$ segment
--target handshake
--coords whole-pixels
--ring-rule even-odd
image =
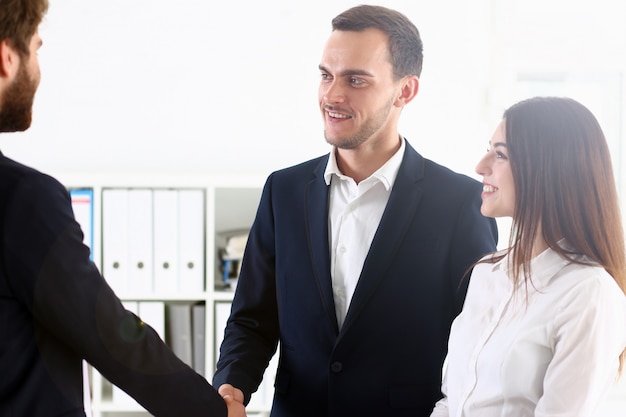
[[[245,407],[243,403],[244,401],[244,396],[242,391],[236,388],[229,384],[224,384],[219,387],[218,392],[222,397],[226,403],[228,410],[228,417],[246,417]]]

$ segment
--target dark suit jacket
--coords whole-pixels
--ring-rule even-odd
[[[112,382],[128,392],[155,416],[226,416],[226,405],[207,381],[179,360],[151,328],[126,311],[89,258],[89,249],[82,244],[83,235],[74,218],[68,193],[62,185],[52,178],[8,159],[0,154],[0,308],[0,417],[71,417],[84,416],[82,386],[82,359],[86,359]]]
[[[422,157],[407,143],[404,157],[384,213],[368,254],[343,327],[338,329],[334,307],[330,270],[328,223],[328,188],[323,178],[328,155],[272,174],[266,182],[257,215],[250,234],[213,384],[217,387],[226,381],[243,390],[247,399],[257,387],[267,363],[280,340],[280,355],[272,417],[339,417],[428,416],[440,396],[441,373],[451,323],[462,307],[467,281],[462,278],[473,263],[486,253],[494,250],[497,234],[495,222],[482,216],[479,209],[481,186],[477,181],[455,173]]]

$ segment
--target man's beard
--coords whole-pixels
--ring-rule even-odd
[[[340,149],[354,149],[356,148],[365,142],[372,136],[386,123],[394,101],[395,101],[392,96],[389,101],[376,113],[375,117],[369,120],[353,135],[349,137],[336,138],[330,139],[324,131],[326,142]]]
[[[32,79],[26,66],[22,61],[19,66],[18,72],[15,79],[6,89],[0,101],[0,132],[9,132],[24,131],[30,127],[32,119],[32,110],[35,94],[38,84],[37,80]]]

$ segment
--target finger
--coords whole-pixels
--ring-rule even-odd
[[[220,386],[218,390],[218,393],[223,397],[226,395],[234,396],[234,388],[232,385],[228,384],[224,384]]]

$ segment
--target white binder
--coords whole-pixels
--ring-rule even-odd
[[[154,217],[154,287],[155,293],[162,294],[170,294],[178,291],[178,275],[179,271],[178,236],[178,221],[179,217],[178,208],[178,191],[171,189],[156,189],[153,193]]]
[[[128,293],[129,289],[128,285],[129,257],[128,234],[129,230],[128,223],[128,190],[124,189],[102,189],[102,272],[104,277],[113,290],[119,295]]]
[[[128,224],[129,228],[128,232],[129,256],[129,290],[131,294],[140,293],[153,293],[153,207],[152,190],[148,189],[130,189],[128,192]]]
[[[139,316],[143,322],[147,324],[155,330],[162,340],[165,340],[165,303],[162,301],[139,301],[138,306]]]
[[[184,362],[191,367],[193,367],[193,341],[191,317],[191,308],[190,304],[184,303],[178,304],[172,303],[167,305],[168,313],[168,328],[167,341],[175,355],[179,357]]]
[[[181,292],[197,294],[204,291],[205,249],[205,237],[204,232],[205,228],[204,191],[200,189],[180,189],[179,194],[179,287]]]
[[[213,339],[214,343],[214,348],[213,369],[215,369],[219,358],[220,348],[224,338],[224,333],[230,313],[232,304],[226,301],[216,301],[214,304],[214,321],[213,325],[214,331]]]

